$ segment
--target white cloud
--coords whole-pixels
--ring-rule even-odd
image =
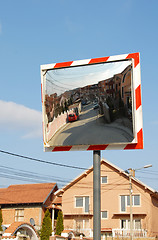
[[[21,132],[23,138],[32,138],[41,137],[42,135],[42,113],[36,110],[31,109],[22,105],[14,103],[15,102],[7,102],[0,100],[0,128],[4,130],[15,131]]]

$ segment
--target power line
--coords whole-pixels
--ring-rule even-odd
[[[47,73],[51,78],[52,80],[57,82],[63,85],[69,86],[77,88],[78,86],[67,84],[64,83],[59,81],[54,78],[47,72]],[[48,80],[48,79],[49,78],[45,79]]]
[[[48,176],[44,175],[38,174],[34,172],[27,171],[18,169],[15,169],[13,168],[0,165],[0,178],[1,176],[6,178],[8,178],[6,177],[10,178],[14,177],[15,180],[17,176],[19,178],[16,180],[20,180],[19,177],[30,179],[32,179],[39,182],[40,181],[44,182],[49,181],[49,182],[52,181],[56,181],[66,183],[71,180],[69,179],[65,179],[65,180],[59,177],[52,176],[46,175]]]
[[[0,150],[0,152],[6,154],[17,157],[22,158],[29,160],[38,162],[52,165],[63,167],[71,168],[81,170],[87,170],[87,168],[85,168],[69,165],[59,163],[51,162],[40,159],[30,157],[14,153],[8,152],[9,151]]]

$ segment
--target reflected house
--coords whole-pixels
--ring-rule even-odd
[[[121,73],[116,74],[112,77],[108,79],[103,80],[98,82],[98,85],[100,96],[111,97],[117,99],[118,99],[120,96],[125,106],[127,106],[127,108],[131,108],[131,101],[132,103],[131,94],[131,72],[132,66],[130,65],[124,69]]]
[[[45,105],[46,113],[48,120],[48,122],[52,121],[52,120],[54,116],[54,109],[56,104],[57,98],[57,94],[55,93],[53,94],[49,95],[51,96],[47,95],[45,97]]]
[[[108,79],[107,79],[106,83],[107,87],[106,92],[108,96],[113,97],[114,97],[115,93],[114,95],[115,91],[114,86],[114,81],[113,77]]]
[[[65,92],[64,95],[63,93],[60,97],[60,100],[59,105],[64,107],[66,101],[67,103],[68,100]]]
[[[92,101],[96,99],[97,98],[98,98],[99,93],[98,88],[98,84],[94,84],[90,86],[89,87],[89,97],[91,101],[92,99]]]
[[[58,117],[56,116],[61,113],[66,107],[67,104],[68,106],[68,102],[71,96],[71,91],[67,91],[65,92],[59,96],[57,96],[57,93],[54,93],[49,96],[50,95],[45,95],[45,104],[46,114],[48,119],[48,123],[53,121],[54,117]]]
[[[87,100],[89,97],[89,91],[90,85],[86,85],[88,86],[85,86],[81,88],[80,89],[80,98],[83,100]]]
[[[80,98],[80,90],[78,89],[76,89],[73,94],[73,100],[74,102],[78,99]]]
[[[106,91],[106,80],[104,80],[99,82],[98,81],[99,94],[100,96],[104,96]]]
[[[121,74],[122,74],[121,89],[121,97],[125,105],[129,108],[131,107],[131,100],[132,102],[131,95],[131,71],[132,67],[131,65],[127,67]]]
[[[106,79],[98,82],[98,84],[100,95],[105,95],[106,97],[108,96],[113,97],[115,92],[114,85],[114,81],[113,76],[112,78]]]
[[[118,98],[121,92],[121,86],[122,74],[120,73],[115,75],[114,74],[113,81],[114,81],[114,85],[115,97]]]

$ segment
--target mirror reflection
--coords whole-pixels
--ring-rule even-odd
[[[46,74],[45,93],[45,135],[47,144],[51,146],[61,146],[84,145],[95,145],[117,143],[127,143],[133,141],[132,104],[132,94],[131,90],[132,80],[132,64],[131,60],[123,60],[123,61],[100,63],[92,65],[77,66],[71,67],[48,70]]]

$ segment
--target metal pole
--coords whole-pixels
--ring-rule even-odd
[[[132,176],[130,171],[129,175],[129,179],[130,191],[130,239],[133,240],[133,219],[132,204],[132,183],[131,176]]]
[[[101,240],[101,193],[100,188],[101,183],[100,176],[100,164],[101,160],[100,155],[100,151],[93,151],[93,240]]]

